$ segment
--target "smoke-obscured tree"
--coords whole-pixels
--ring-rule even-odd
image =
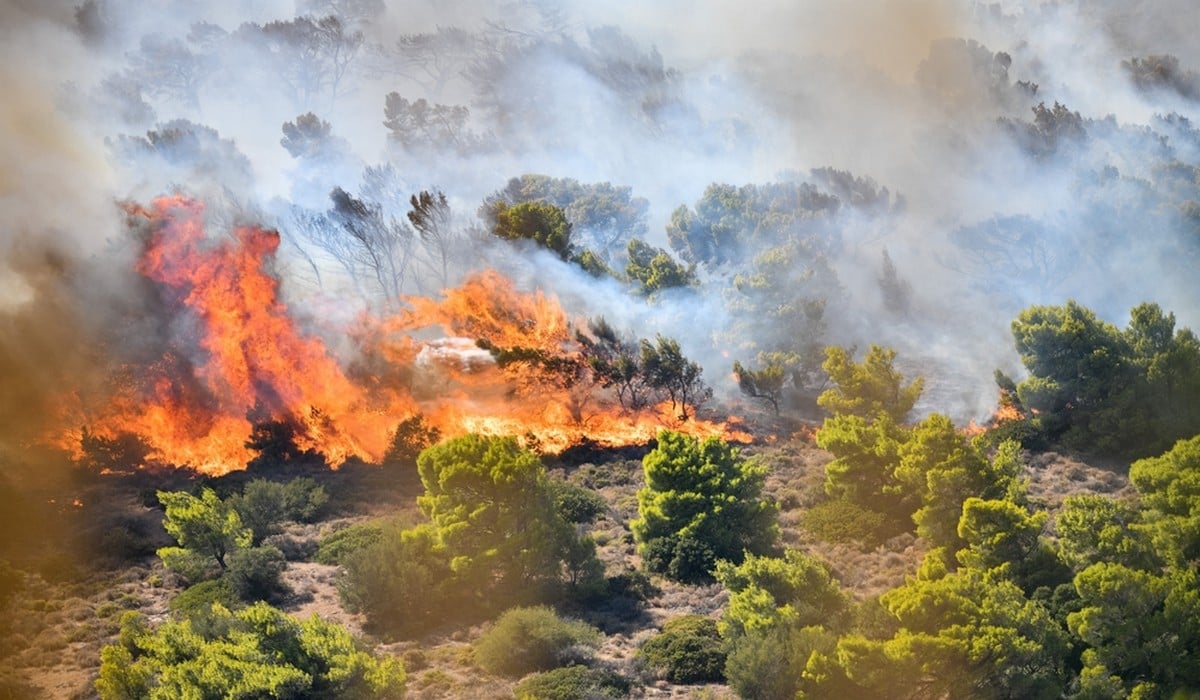
[[[363,651],[347,629],[314,616],[306,621],[297,620],[261,602],[234,613],[218,604],[212,608],[205,625],[188,619],[166,621],[153,630],[140,614],[124,618],[118,641],[102,649],[99,675],[94,687],[102,700],[122,700],[174,697],[214,698],[219,697],[402,698],[407,677],[402,662],[395,658],[379,659]]]
[[[696,284],[695,265],[685,267],[671,257],[667,251],[647,244],[641,240],[636,238],[629,241],[626,252],[628,261],[624,270],[630,281],[639,284],[637,291],[644,296],[651,297],[661,290],[688,287]]]
[[[571,135],[558,129],[551,118],[556,110],[545,107],[562,104],[565,92],[561,89],[563,69],[573,70],[590,78],[604,110],[576,110],[576,118],[588,118],[594,114],[620,114],[652,134],[657,132],[662,117],[676,108],[683,109],[677,85],[678,72],[665,68],[657,50],[644,51],[633,40],[611,27],[588,31],[584,42],[562,32],[561,22],[551,18],[530,30],[515,32],[498,28],[480,41],[476,56],[463,73],[475,92],[475,101],[490,118],[506,141],[527,140],[532,133],[545,145],[562,146]],[[529,7],[540,14],[551,7],[542,3],[529,3]]]
[[[199,497],[186,492],[157,491],[158,499],[165,509],[164,528],[177,542],[179,546],[160,548],[157,553],[167,567],[178,571],[188,578],[197,578],[214,561],[223,572],[228,567],[227,556],[237,550],[250,546],[253,534],[243,524],[233,504],[219,498],[213,489],[205,487]]]
[[[648,404],[652,391],[642,370],[640,350],[636,341],[620,337],[617,332],[603,317],[589,321],[588,334],[580,333],[576,337],[583,347],[583,354],[585,359],[601,386],[614,392],[622,408],[626,410],[638,411]]]
[[[225,192],[249,192],[253,190],[253,171],[249,160],[230,139],[223,139],[216,129],[184,119],[176,119],[169,122],[161,123],[141,137],[121,135],[116,142],[116,153],[132,168],[145,169],[148,165],[146,157],[179,171],[173,176],[184,182],[207,182],[217,175]]]
[[[285,122],[282,126],[283,137],[279,142],[293,158],[319,158],[331,149],[332,125],[311,112],[296,117],[294,121]]]
[[[336,16],[348,27],[360,30],[365,29],[382,17],[386,9],[384,0],[297,0],[296,5],[297,14],[313,17]]]
[[[801,239],[795,239],[782,245],[763,250],[754,256],[732,279],[732,283],[725,293],[725,303],[731,320],[728,327],[719,334],[719,340],[737,355],[754,358],[760,367],[779,365],[784,369],[786,395],[789,400],[814,393],[821,372],[822,352],[825,342],[827,300],[838,296],[838,281],[826,258]]]
[[[406,215],[422,244],[423,254],[417,257],[417,261],[423,265],[437,287],[443,289],[451,286],[451,263],[459,246],[464,244],[464,236],[454,227],[452,212],[445,194],[441,191],[436,189],[431,192],[424,189],[410,197],[410,209]]]
[[[128,57],[129,65],[128,76],[150,95],[174,101],[191,110],[199,109],[199,90],[212,71],[212,64],[205,56],[194,53],[182,39],[171,39],[158,35],[149,35],[142,38],[137,52],[131,53]]]
[[[460,77],[477,54],[479,37],[461,28],[439,26],[432,32],[402,35],[396,42],[394,52],[388,57],[396,64],[394,70],[418,82],[433,98],[439,97],[451,81]]]
[[[1040,159],[1048,159],[1062,148],[1077,145],[1083,142],[1089,133],[1079,112],[1070,110],[1067,106],[1055,101],[1053,107],[1047,107],[1043,101],[1032,108],[1034,117],[1031,123],[1005,117],[999,120],[1000,125],[1010,134],[1017,144],[1033,156]]]
[[[483,139],[470,130],[468,123],[470,114],[467,107],[456,105],[432,104],[422,97],[411,101],[396,92],[391,92],[385,96],[384,120],[383,124],[389,131],[389,139],[407,152],[422,154],[445,151],[462,154],[474,149],[483,143]]]
[[[644,237],[647,232],[646,218],[649,206],[648,200],[634,196],[629,186],[615,186],[608,182],[582,183],[570,178],[555,178],[538,174],[525,174],[509,180],[504,188],[493,193],[485,201],[485,206],[492,207],[500,201],[512,205],[524,202],[544,202],[560,207],[572,225],[572,234],[580,245],[593,248],[603,260],[610,261],[624,249],[630,239]]]
[[[687,359],[683,354],[677,341],[657,334],[654,344],[645,338],[640,342],[640,364],[642,373],[648,386],[666,395],[671,402],[673,410],[681,420],[689,420],[712,395],[712,389],[705,384],[702,378],[703,369],[698,363]]]
[[[1008,113],[1027,105],[1038,87],[1026,82],[1012,82],[1008,74],[1012,64],[1012,58],[1007,52],[995,52],[974,40],[957,38],[945,38],[931,42],[929,54],[918,66],[914,77],[917,83],[935,104],[960,113],[964,110],[973,110],[981,114],[993,114],[997,108]]]
[[[299,110],[330,109],[346,90],[346,79],[364,41],[363,32],[350,30],[338,16],[330,15],[322,17],[301,16],[288,20],[276,20],[263,25],[248,23],[241,25],[231,37],[252,50],[257,51],[278,78],[293,107]]]
[[[693,209],[683,205],[674,211],[667,226],[667,235],[672,248],[684,261],[711,268],[748,259],[753,253],[802,239],[813,254],[827,254],[837,246],[837,234],[827,223],[840,207],[839,199],[808,183],[782,182],[737,187],[727,184],[710,184]]]
[[[878,281],[884,307],[889,313],[905,316],[909,313],[912,301],[912,284],[901,276],[887,249],[885,247],[882,252],[881,266]]]
[[[735,361],[732,369],[740,390],[746,396],[763,400],[769,404],[775,414],[779,415],[779,404],[785,385],[786,378],[784,366],[781,362],[768,362],[762,369],[752,370],[742,365],[739,361]]]
[[[1069,233],[1024,215],[991,218],[985,221],[957,228],[951,234],[951,239],[960,254],[951,259],[942,260],[944,264],[969,276],[973,284],[989,295],[1012,298],[1014,294],[1031,292],[1039,297],[1049,297],[1064,284],[1081,262],[1078,254],[1073,252]]]
[[[740,563],[746,554],[767,554],[772,552],[778,538],[777,505],[762,495],[767,469],[756,461],[743,459],[736,448],[714,437],[702,441],[681,433],[662,431],[656,447],[642,459],[646,485],[638,491],[639,516],[630,525],[648,570],[685,582],[711,581],[713,569],[720,559]]]
[[[515,241],[526,240],[546,249],[555,254],[564,261],[570,257],[572,250],[572,226],[562,209],[552,204],[533,202],[524,202],[511,206],[504,202],[498,202],[493,206],[480,212],[491,224],[490,230],[493,235],[504,240]]]
[[[307,240],[333,257],[345,270],[363,296],[371,301],[380,301],[385,305],[397,303],[404,288],[413,250],[413,232],[403,221],[386,213],[378,202],[356,198],[338,186],[329,194],[333,206],[324,214],[297,214],[304,225],[299,228]]]
[[[1178,57],[1168,54],[1159,54],[1132,58],[1121,61],[1121,66],[1137,88],[1144,91],[1170,90],[1189,100],[1200,100],[1200,74],[1190,70],[1181,69]]]

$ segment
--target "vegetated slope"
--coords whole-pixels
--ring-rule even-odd
[[[46,551],[41,557],[21,560],[20,586],[6,606],[2,681],[15,685],[24,679],[48,698],[94,697],[91,685],[99,666],[99,650],[116,639],[123,613],[136,610],[156,624],[170,616],[169,601],[182,590],[182,582],[152,554],[154,547],[167,541],[156,521],[162,514],[135,498],[155,486],[145,475],[134,478],[100,477],[78,493],[84,504],[71,512],[101,507],[109,512],[106,547],[121,545],[127,550],[103,552],[113,561],[84,563]],[[379,653],[402,657],[409,673],[408,692],[412,698],[510,697],[515,681],[485,674],[472,660],[472,644],[489,625],[441,626],[416,639],[390,642],[364,631],[364,616],[347,610],[338,594],[339,567],[311,561],[320,541],[336,530],[382,518],[415,519],[417,512],[412,482],[367,466],[357,473],[311,472],[341,502],[336,512],[316,523],[287,525],[273,540],[290,558],[282,579],[290,591],[276,605],[302,619],[314,614],[348,627]],[[743,447],[770,467],[766,493],[781,505],[782,542],[829,563],[837,580],[859,601],[897,586],[915,572],[929,546],[911,533],[876,542],[826,542],[805,527],[805,519],[813,507],[824,501],[824,468],[831,456],[814,445],[807,431],[786,438]],[[656,577],[643,605],[573,607],[570,612],[605,632],[596,658],[630,676],[645,678],[649,685],[632,691],[640,696],[689,697],[698,690],[644,676],[636,651],[667,620],[689,613],[718,618],[729,598],[720,584],[684,585]],[[591,451],[583,464],[567,464],[550,457],[551,475],[590,490],[604,498],[604,511],[588,528],[609,576],[640,570],[641,563],[628,523],[637,516],[636,492],[643,484],[641,462],[620,451]],[[1126,476],[1056,452],[1028,454],[1025,474],[1032,500],[1054,513],[1066,496],[1082,493],[1120,495],[1129,489]],[[731,692],[723,686],[711,686],[716,698]],[[77,531],[59,544],[79,543]],[[168,479],[174,487],[183,486],[176,475]]]

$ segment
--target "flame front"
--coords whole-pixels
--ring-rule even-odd
[[[496,347],[529,347],[549,357],[575,359],[582,349],[573,341],[570,320],[554,298],[520,292],[497,271],[483,271],[443,294],[443,299],[405,298],[406,310],[388,318],[363,317],[354,336],[361,353],[353,378],[318,337],[301,332],[279,295],[279,281],[268,270],[281,241],[277,232],[251,226],[237,227],[231,237],[213,243],[205,232],[203,204],[185,197],[162,197],[146,208],[128,206],[131,221],[148,226],[150,234],[136,270],[154,285],[173,331],[165,353],[154,363],[125,366],[108,381],[109,390],[100,400],[64,399],[66,425],[86,425],[86,435],[111,440],[133,434],[148,448],[147,460],[218,474],[242,468],[256,453],[248,444],[257,424],[280,421],[291,428],[297,449],[318,452],[334,467],[354,455],[371,462],[382,459],[397,423],[420,412],[447,437],[467,433],[533,435],[547,450],[558,451],[584,438],[612,446],[651,440],[662,427],[746,440],[723,423],[674,420],[669,405],[623,412],[612,397],[587,380],[557,383],[502,370],[477,341]],[[54,441],[81,454],[81,434],[61,427],[54,430]]]

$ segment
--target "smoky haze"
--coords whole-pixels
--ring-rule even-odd
[[[558,3],[526,1],[241,0],[217,5],[166,0],[10,1],[0,8],[3,102],[0,106],[0,425],[6,450],[27,444],[54,418],[53,396],[93,382],[179,329],[163,318],[133,269],[139,238],[119,204],[176,192],[204,199],[214,235],[248,222],[278,229],[283,242],[276,268],[293,315],[349,356],[345,330],[360,311],[396,305],[396,297],[362,282],[339,247],[335,187],[403,228],[410,196],[424,189],[445,192],[452,213],[442,248],[414,257],[393,292],[430,295],[487,265],[499,268],[523,289],[553,292],[574,315],[603,316],[625,334],[675,336],[721,395],[736,396],[729,367],[807,330],[743,322],[748,311],[731,302],[739,275],[753,274],[754,236],[733,236],[721,263],[699,264],[697,287],[643,298],[615,279],[598,279],[551,254],[488,239],[476,210],[511,179],[529,173],[625,187],[648,203],[637,236],[680,257],[668,235],[677,208],[697,209],[709,185],[803,184],[837,203],[825,213],[805,210],[796,218],[825,244],[791,252],[771,291],[785,303],[824,299],[822,343],[893,345],[906,373],[927,375],[923,408],[965,419],[985,417],[995,401],[992,369],[1020,372],[1007,328],[1022,307],[1076,300],[1121,326],[1133,304],[1152,300],[1197,327],[1193,266],[1200,223],[1199,49],[1179,18],[1196,15],[1189,2],[757,2]],[[388,93],[433,110],[385,126]],[[602,226],[586,235],[619,242],[601,253],[613,269],[624,270],[624,239]]]

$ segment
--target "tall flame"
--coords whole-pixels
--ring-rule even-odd
[[[476,340],[495,346],[532,348],[550,357],[577,358],[581,347],[572,339],[571,322],[557,301],[540,293],[521,293],[497,271],[483,271],[443,294],[443,299],[406,298],[406,310],[388,318],[363,317],[355,337],[361,352],[360,371],[349,375],[320,338],[300,331],[279,294],[279,280],[268,271],[281,240],[277,232],[251,226],[236,227],[229,238],[213,242],[205,232],[203,203],[176,195],[155,199],[149,207],[128,206],[130,218],[149,227],[150,235],[135,270],[154,284],[176,330],[167,352],[152,364],[126,367],[112,378],[109,394],[95,407],[75,397],[68,412],[73,425],[87,425],[85,435],[112,440],[134,434],[149,448],[147,459],[218,474],[243,467],[256,453],[248,444],[258,424],[275,421],[290,425],[297,448],[318,452],[335,467],[352,456],[377,462],[385,455],[395,425],[419,412],[446,437],[466,433],[533,435],[548,450],[560,450],[583,438],[609,445],[648,441],[663,427],[748,440],[724,424],[692,420],[680,424],[666,405],[634,412],[618,410],[613,399],[589,382],[548,382],[502,370]],[[58,429],[56,442],[80,452],[80,433]]]

